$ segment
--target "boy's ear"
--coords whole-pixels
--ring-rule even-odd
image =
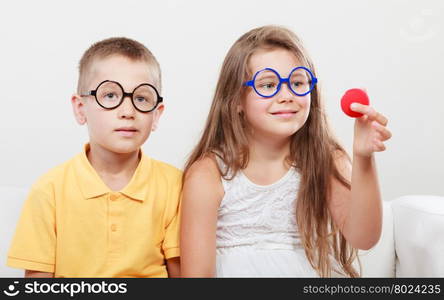
[[[84,110],[85,107],[84,106],[83,100],[81,96],[77,94],[73,94],[75,95],[72,95],[71,100],[72,107],[75,118],[78,124],[83,125],[87,122],[86,117]]]
[[[157,129],[159,120],[164,110],[164,105],[162,104],[160,104],[156,109],[154,112],[152,128],[152,131],[155,131]]]

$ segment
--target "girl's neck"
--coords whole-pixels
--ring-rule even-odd
[[[290,139],[277,141],[273,139],[264,138],[259,140],[256,136],[254,139],[249,139],[249,159],[247,167],[243,171],[246,176],[253,182],[260,185],[268,185],[274,183],[284,176],[290,167],[290,166],[286,160],[289,154],[290,144]]]
[[[140,161],[140,150],[129,153],[121,154],[112,152],[96,144],[91,143],[89,151],[87,153],[87,157],[90,163],[107,186],[112,190],[117,191],[123,189],[131,179]]]
[[[256,138],[248,138],[249,146],[249,161],[254,162],[252,163],[258,162],[262,164],[266,164],[270,163],[273,164],[279,162],[284,162],[289,155],[290,147],[290,138],[280,140],[272,139],[266,137],[262,138],[254,137]]]

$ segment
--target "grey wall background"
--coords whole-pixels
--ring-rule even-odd
[[[205,121],[223,59],[229,48],[240,35],[254,27],[269,24],[284,25],[295,31],[305,43],[316,65],[326,100],[327,110],[336,133],[347,149],[351,151],[354,121],[341,112],[339,103],[341,95],[350,87],[366,87],[374,107],[389,117],[393,138],[387,144],[387,152],[376,154],[382,192],[385,200],[408,194],[429,194],[444,195],[444,120],[443,80],[444,76],[444,1],[363,0],[309,1],[232,1],[108,1],[10,1],[0,3],[0,34],[2,38],[0,52],[0,77],[2,113],[0,120],[0,185],[27,187],[50,168],[68,159],[80,151],[87,140],[86,127],[79,127],[72,116],[70,98],[76,87],[78,61],[84,50],[94,42],[112,36],[125,36],[139,40],[148,46],[159,59],[163,72],[163,95],[167,106],[158,131],[154,133],[144,147],[145,152],[153,157],[182,168],[188,154],[197,141]]]

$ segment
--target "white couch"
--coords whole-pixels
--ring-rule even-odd
[[[410,195],[397,198],[384,204],[383,231],[380,239],[376,246],[367,251],[360,251],[360,257],[362,265],[362,277],[444,277],[444,197],[428,195]]]
[[[381,238],[376,246],[367,251],[360,251],[360,258],[362,265],[362,277],[444,277],[444,197],[417,195],[419,196],[405,196],[389,201],[385,201],[383,206],[384,210],[383,227]],[[0,198],[3,204],[0,213],[0,219],[2,223],[0,227],[0,277],[23,277],[23,270],[6,267],[6,259],[11,240],[23,203],[28,191],[24,188],[0,186]]]

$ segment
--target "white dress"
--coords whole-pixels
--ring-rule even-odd
[[[216,277],[318,277],[317,273],[309,263],[301,244],[296,222],[296,197],[299,185],[300,175],[293,167],[288,172],[279,180],[273,184],[264,186],[255,184],[248,179],[241,171],[231,180],[222,180],[225,194],[219,207],[216,236]]]

